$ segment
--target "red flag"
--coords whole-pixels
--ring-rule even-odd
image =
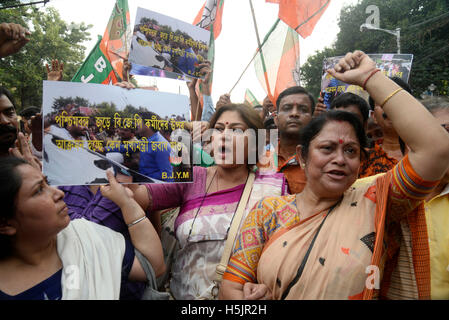
[[[301,38],[306,38],[312,34],[315,26],[329,5],[332,0],[278,0],[279,4],[279,12],[278,17],[282,20],[303,37]],[[275,0],[269,2],[275,2]]]

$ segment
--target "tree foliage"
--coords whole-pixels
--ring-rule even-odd
[[[78,97],[72,98],[74,97],[60,97],[55,99],[53,103],[52,107],[54,111],[58,112],[66,108],[67,105],[73,105],[79,107],[90,107],[90,102],[86,99],[76,96]]]
[[[380,28],[390,30],[401,28],[401,53],[409,53],[414,55],[410,82],[415,96],[419,97],[423,92],[428,90],[428,86],[433,82],[437,87],[435,94],[445,95],[449,94],[448,82],[449,78],[449,34],[446,30],[449,26],[449,2],[445,0],[360,0],[356,5],[344,7],[340,12],[339,25],[340,30],[335,43],[329,48],[325,48],[309,58],[301,68],[301,78],[306,88],[316,96],[319,95],[323,58],[333,56],[343,55],[358,49],[368,53],[397,53],[396,37],[381,31],[372,30],[361,32],[359,27],[365,22],[369,15],[365,10],[370,5],[376,5],[380,10]]]
[[[56,9],[50,7],[38,8],[31,6],[0,10],[0,22],[14,22],[26,27],[31,31],[30,42],[16,54],[5,58],[0,61],[0,84],[9,89],[13,94],[20,109],[31,105],[42,106],[42,80],[46,80],[46,71],[45,64],[54,59],[64,62],[64,72],[63,81],[69,81],[81,65],[84,59],[85,47],[80,44],[90,39],[87,30],[92,26],[83,24],[73,29],[70,24],[62,20]]]

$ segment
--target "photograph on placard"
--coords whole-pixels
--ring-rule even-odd
[[[207,59],[209,47],[210,31],[170,17],[148,10],[138,7],[136,17],[136,23],[134,27],[129,58],[132,67],[130,73],[134,75],[143,75],[185,80],[190,77],[197,78],[201,78],[198,66]]]
[[[321,91],[323,94],[324,104],[329,108],[334,98],[346,92],[350,92],[358,95],[367,100],[369,95],[363,88],[354,85],[350,85],[336,79],[327,73],[327,70],[335,66],[343,56],[336,57],[332,57],[324,59],[322,72]],[[397,77],[408,83],[412,65],[413,58],[413,54],[367,54],[375,62],[378,69],[388,77]]]
[[[185,123],[190,118],[188,96],[141,89],[128,90],[117,86],[107,86],[99,84],[90,84],[44,81],[43,108],[44,133],[43,140],[43,171],[51,185],[76,185],[103,184],[107,183],[106,170],[113,170],[115,175],[120,177],[122,182],[133,183],[156,183],[189,182],[193,181],[190,153],[191,142],[183,132]]]

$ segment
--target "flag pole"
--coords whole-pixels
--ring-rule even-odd
[[[236,82],[228,93],[229,95],[237,85],[249,67],[256,57],[259,51],[258,49],[257,49],[252,58],[241,74]],[[280,21],[280,19],[278,18],[268,33],[265,37],[260,47],[263,47],[264,45],[267,41],[273,31],[277,26]]]
[[[228,93],[230,95],[233,90],[237,85],[243,76],[246,71],[253,61],[257,55],[258,51],[257,50],[248,64],[245,68],[244,70],[234,85]]]
[[[255,14],[252,2],[252,0],[249,0],[254,26],[257,39],[258,47],[260,55],[264,73],[264,77],[266,82],[267,89],[267,93],[270,98],[272,98],[272,96],[267,73],[266,67],[262,50],[262,46],[260,40]]]

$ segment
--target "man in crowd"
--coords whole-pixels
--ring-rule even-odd
[[[269,114],[274,114],[276,111],[276,109],[271,100],[267,95],[263,101],[262,105],[264,109]]]
[[[257,105],[253,107],[258,113],[262,120],[263,121],[265,121],[266,116],[267,118],[268,113],[266,109],[261,105]]]
[[[38,159],[32,154],[32,150],[25,136],[22,132],[19,132],[19,123],[16,112],[16,108],[13,97],[7,89],[0,86],[0,157],[12,155],[18,157],[24,158],[31,164],[37,168],[41,168],[41,165]],[[34,136],[38,136],[37,132]]]
[[[0,156],[9,156],[9,149],[14,147],[14,144],[17,138],[18,128],[18,121],[16,112],[16,108],[13,102],[13,98],[7,89],[0,87]]]
[[[342,110],[345,111],[350,112],[356,115],[362,124],[366,132],[367,126],[369,115],[369,106],[367,102],[361,97],[355,94],[348,92],[340,95],[334,98],[331,104],[330,109]]]
[[[169,161],[171,150],[170,145],[157,129],[151,126],[148,126],[144,124],[137,129],[136,134],[140,139],[145,138],[148,140],[148,147],[145,152],[141,151],[140,153],[139,168],[139,173],[151,178],[168,182],[173,181],[172,176],[173,169]],[[152,119],[153,116],[160,120],[159,116],[152,112],[140,112],[139,115],[142,119]],[[161,148],[153,149],[153,143],[161,143]]]
[[[277,111],[274,120],[278,129],[279,139],[277,150],[277,168],[278,172],[282,172],[286,176],[291,193],[298,193],[303,190],[306,180],[305,174],[299,163],[299,159],[296,153],[296,147],[299,143],[300,133],[301,129],[311,121],[314,110],[315,104],[313,96],[300,86],[296,86],[287,89],[280,93],[277,99],[276,104]]]
[[[17,133],[19,128],[19,123],[17,118],[16,109],[12,96],[6,88],[1,87],[0,92],[0,109],[1,117],[0,142],[1,146],[0,154],[4,156],[9,154],[8,149],[14,147],[14,143],[17,137]],[[29,42],[29,38],[30,32],[19,24],[11,23],[0,23],[0,58],[2,58],[16,53]]]

